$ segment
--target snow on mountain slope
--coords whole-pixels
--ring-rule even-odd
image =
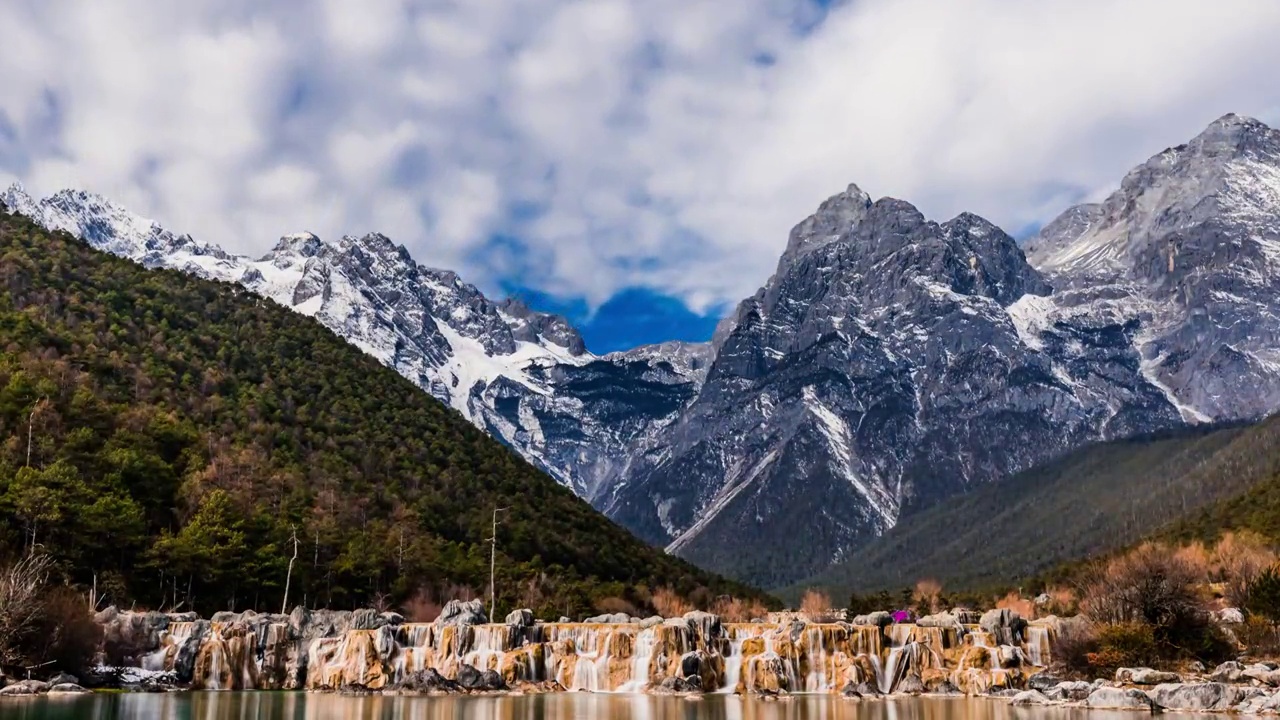
[[[1280,368],[1273,362],[1280,345],[1280,132],[1254,119],[1226,114],[1187,144],[1167,149],[1131,171],[1116,192],[1102,202],[1070,208],[1027,244],[1028,259],[1060,289],[1056,311],[1081,315],[1096,312],[1122,315],[1143,328],[1135,339],[1148,381],[1161,388],[1189,422],[1259,418],[1280,408]]]

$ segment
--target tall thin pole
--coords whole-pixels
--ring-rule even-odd
[[[492,534],[490,539],[491,545],[491,566],[489,596],[489,621],[491,625],[494,621],[494,611],[496,602],[495,587],[496,551],[496,536],[497,516],[499,512],[508,510],[508,507],[498,508],[496,506],[493,512],[492,527]]]
[[[28,443],[25,466],[30,467],[33,442],[33,435],[34,417],[41,407],[48,399],[44,397],[37,401],[32,410],[29,417],[28,438]]]

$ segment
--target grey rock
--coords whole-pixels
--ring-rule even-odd
[[[482,690],[486,689],[484,673],[471,665],[463,664],[459,668],[457,674],[457,682],[460,687],[466,690]]]
[[[661,616],[654,615],[656,616],[651,616],[640,621],[639,625],[641,629],[646,629],[660,625],[665,621]]]
[[[1118,668],[1115,675],[1115,681],[1122,683],[1130,683],[1140,685],[1155,685],[1181,682],[1180,676],[1175,673],[1155,670],[1150,668]]]
[[[1214,610],[1211,614],[1215,621],[1222,624],[1242,624],[1245,620],[1243,612],[1237,608],[1222,608],[1224,609]]]
[[[957,616],[947,613],[939,613],[937,614],[923,616],[916,621],[916,625],[923,627],[950,628],[959,628],[963,629],[963,625]]]
[[[1209,676],[1210,681],[1225,683],[1234,683],[1239,681],[1243,674],[1245,668],[1241,663],[1234,661],[1227,661],[1217,666]]]
[[[34,680],[18,680],[0,689],[0,696],[9,696],[32,695],[44,693],[48,692],[50,685],[42,681]]]
[[[80,680],[76,676],[63,672],[64,673],[59,673],[48,680],[48,685],[53,686],[64,684],[79,684]]]
[[[517,609],[508,614],[504,620],[507,625],[519,628],[525,628],[533,626],[534,622],[534,618],[532,610],[528,609]]]
[[[862,694],[857,690],[857,686],[853,683],[848,683],[841,689],[840,694],[843,698],[850,699],[858,699],[862,697]]]
[[[435,623],[437,627],[474,625],[487,623],[488,618],[483,601],[477,599],[472,601],[451,600],[445,605]]]
[[[1242,700],[1242,689],[1224,684],[1211,682],[1188,684],[1175,683],[1158,685],[1148,692],[1151,697],[1160,707],[1173,710],[1196,711],[1226,711]]]
[[[1027,680],[1027,688],[1044,692],[1061,684],[1064,680],[1048,672],[1041,672],[1031,675]]]
[[[483,672],[482,677],[483,688],[490,691],[499,691],[508,689],[506,682],[500,673],[495,670],[490,669]]]
[[[910,673],[893,688],[895,693],[917,695],[925,693],[926,689],[920,676],[915,673]]]
[[[700,611],[692,611],[685,614],[682,618],[703,637],[710,639],[715,639],[720,637],[722,632],[722,625],[719,617],[711,613]]]
[[[56,684],[52,684],[48,691],[49,694],[79,694],[91,692],[89,690],[75,683],[60,683]]]
[[[1027,706],[1046,705],[1053,704],[1051,700],[1038,690],[1025,690],[1013,696],[1009,703],[1016,706]]]
[[[883,694],[878,687],[873,683],[864,681],[857,684],[854,688],[860,696],[873,697],[879,696]]]
[[[893,624],[894,622],[892,614],[886,611],[877,611],[864,615],[855,616],[853,623],[856,626],[875,626],[883,628]]]
[[[935,688],[931,694],[952,696],[964,694],[962,690],[948,680],[945,680]]]
[[[446,678],[433,668],[409,673],[395,688],[399,690],[414,692],[455,692],[461,689],[458,683]]]
[[[631,622],[630,616],[625,613],[615,613],[611,614],[604,614],[587,618],[583,622],[594,624],[627,624]]]
[[[1134,688],[1122,688],[1102,686],[1094,689],[1085,701],[1088,707],[1102,709],[1134,709],[1155,711],[1158,707],[1151,697],[1142,691]]]
[[[1091,683],[1082,681],[1064,681],[1042,692],[1050,699],[1060,701],[1085,701],[1096,687]]]

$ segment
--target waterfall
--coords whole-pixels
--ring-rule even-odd
[[[480,670],[500,670],[502,661],[508,649],[508,628],[504,625],[484,625],[474,627],[471,650],[464,655],[463,662]]]
[[[724,659],[725,673],[724,684],[716,692],[722,694],[730,694],[735,692],[740,681],[743,661],[743,640],[737,628],[730,628],[729,633],[729,653]]]
[[[806,677],[804,691],[809,692],[822,692],[830,690],[834,683],[827,680],[827,669],[828,655],[823,635],[823,629],[818,626],[812,626],[806,629],[803,638],[803,654],[808,670]],[[832,668],[832,676],[834,676],[834,668]]]
[[[642,692],[650,682],[652,660],[656,643],[656,633],[654,628],[648,628],[641,631],[637,637],[633,653],[630,680],[619,688],[619,692],[626,692],[631,693]]]
[[[1024,650],[1028,662],[1033,665],[1042,667],[1047,666],[1052,635],[1051,628],[1044,626],[1030,625],[1026,628]]]

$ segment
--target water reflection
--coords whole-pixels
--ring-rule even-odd
[[[851,702],[829,695],[797,696],[772,702],[744,696],[710,696],[695,700],[674,697],[637,695],[569,694],[505,697],[405,697],[383,696],[358,697],[278,692],[240,692],[232,693],[143,694],[19,699],[0,699],[0,720],[351,720],[1135,720],[1135,713],[1091,711],[1075,708],[1013,708],[998,700],[975,698],[907,698],[884,701]]]

